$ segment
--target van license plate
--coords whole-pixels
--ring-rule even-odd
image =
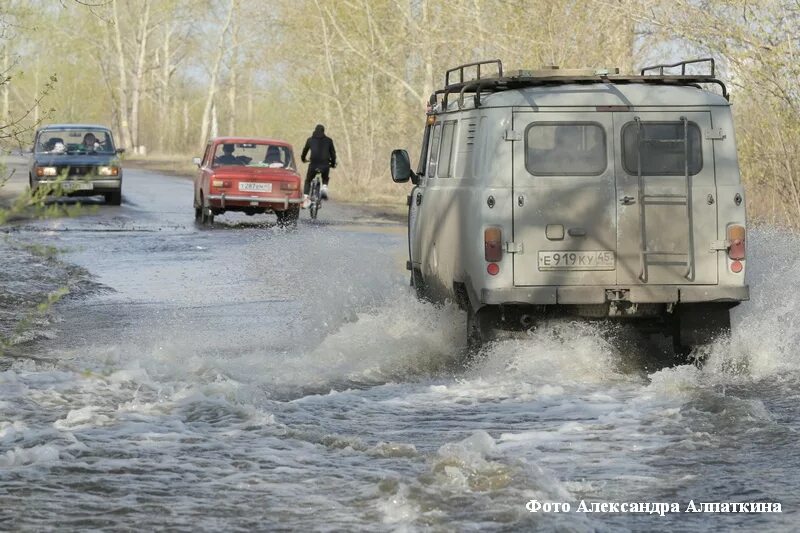
[[[615,270],[615,253],[611,251],[568,251],[538,251],[538,267],[540,271],[553,270]]]
[[[265,183],[243,182],[239,182],[239,190],[242,191],[267,192],[272,192],[272,183]]]

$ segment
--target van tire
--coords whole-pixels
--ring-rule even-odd
[[[479,321],[475,313],[470,308],[467,311],[466,331],[467,349],[469,354],[473,355],[480,351],[483,346],[484,342],[480,329]]]
[[[680,304],[673,313],[672,322],[672,338],[676,359],[680,362],[687,362],[689,355],[694,348],[709,344],[721,336],[729,335],[731,330],[730,317],[730,307],[726,304],[702,303],[698,304]]]
[[[496,339],[499,329],[499,323],[498,310],[491,306],[483,307],[477,311],[473,311],[471,305],[467,307],[466,336],[468,352],[473,355],[478,352],[488,343]]]
[[[419,269],[411,269],[411,286],[414,288],[417,299],[424,301],[429,301],[430,299],[427,293],[427,287],[424,281],[424,279]]]

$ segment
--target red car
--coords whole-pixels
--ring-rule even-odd
[[[238,211],[250,215],[275,212],[279,225],[296,225],[303,198],[301,177],[297,170],[291,145],[283,141],[259,138],[231,137],[219,137],[209,140],[202,161],[199,157],[194,160],[200,169],[194,183],[194,198],[195,218],[206,226],[212,224],[215,216],[230,211]]]

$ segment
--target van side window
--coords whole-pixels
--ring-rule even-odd
[[[437,176],[443,178],[448,177],[452,177],[453,141],[454,142],[456,121],[448,121],[443,124],[441,146],[439,161],[439,167],[437,172]]]
[[[547,122],[549,123],[531,123],[527,128],[525,134],[525,164],[530,174],[538,176],[596,176],[603,173],[607,166],[606,130],[599,124],[590,122],[562,123]]]
[[[437,124],[434,128],[431,140],[431,144],[429,150],[429,161],[426,176],[429,178],[435,177],[438,164],[439,152],[441,136],[441,124]]]
[[[684,142],[684,126],[682,122],[641,122],[641,131],[638,131],[636,122],[629,122],[622,128],[622,160],[625,171],[631,175],[638,175],[638,149],[641,149],[642,175],[685,175],[686,156]],[[698,174],[703,168],[702,150],[700,129],[696,123],[688,122],[688,169],[690,175]]]
[[[425,172],[428,159],[428,150],[427,150],[431,136],[432,126],[426,124],[424,131],[422,144],[420,152],[420,156],[417,164],[417,168],[416,173],[419,175],[423,175]]]

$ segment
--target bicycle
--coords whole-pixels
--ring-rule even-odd
[[[308,208],[311,219],[316,219],[322,204],[322,196],[321,192],[322,182],[322,173],[321,169],[316,169],[314,176],[311,181],[310,185],[308,198],[310,202]]]

